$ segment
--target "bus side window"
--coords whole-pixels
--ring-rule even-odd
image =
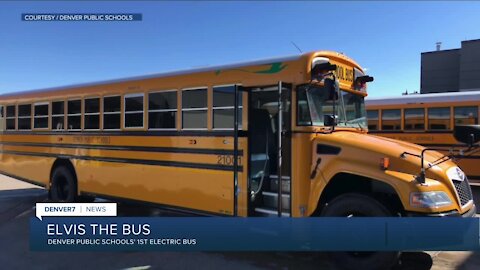
[[[32,112],[32,108],[31,104],[24,104],[22,105],[18,105],[18,130],[31,130],[31,122]]]
[[[100,126],[100,98],[96,97],[92,98],[85,98],[84,101],[84,129],[87,130],[99,130]]]
[[[105,96],[103,99],[103,129],[106,130],[120,130],[121,126],[121,96],[117,95],[119,96]]]
[[[399,109],[388,109],[386,110],[382,110],[382,130],[400,130],[401,128],[401,110]]]
[[[199,88],[195,89],[182,89],[182,129],[207,129],[207,114],[208,110],[207,99],[207,88]]]
[[[404,109],[404,129],[407,130],[424,130],[425,128],[424,122],[425,110],[422,108],[410,108],[408,109]]]
[[[454,113],[455,125],[475,125],[479,123],[478,120],[478,106],[466,106],[464,107],[455,107],[454,109]]]
[[[49,106],[49,102],[42,102],[38,103],[34,103],[34,129],[48,129],[48,124]]]
[[[144,124],[143,120],[144,118],[144,93],[136,93],[134,94],[128,94],[124,96],[124,128],[143,128]]]
[[[4,131],[5,130],[4,111],[4,106],[0,105],[0,131]]]
[[[52,129],[55,130],[62,130],[64,129],[65,109],[65,102],[63,101],[55,101],[53,102],[52,103]]]
[[[70,130],[81,130],[81,100],[79,99],[77,100],[69,100],[67,106],[68,113],[67,116],[67,129]]]
[[[442,108],[429,108],[428,111],[428,129],[431,130],[449,130],[450,128],[450,108],[448,107],[444,107]]]
[[[6,130],[15,130],[16,128],[16,107],[15,105],[11,105],[6,107]]]
[[[229,86],[213,86],[213,129],[234,129],[234,111],[235,85],[231,85]],[[238,117],[239,129],[241,129],[242,118],[242,96],[241,92],[238,92]]]
[[[368,128],[370,130],[378,130],[379,128],[379,111],[377,110],[367,110]]]
[[[148,94],[148,129],[176,129],[177,102],[177,90],[166,90],[159,92],[152,92]]]

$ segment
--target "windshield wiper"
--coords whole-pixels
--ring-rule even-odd
[[[361,131],[365,130],[364,129],[364,128],[358,121],[357,124]]]
[[[349,126],[347,125],[351,124],[359,126],[357,127],[360,128],[363,132],[364,128],[360,122],[356,121],[358,119],[362,119],[360,118],[355,118],[357,119],[348,120],[344,121],[344,123],[348,128]]]

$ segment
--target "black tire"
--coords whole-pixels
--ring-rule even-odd
[[[51,181],[51,185],[50,189],[49,194],[50,199],[54,202],[73,202],[77,201],[77,186],[75,177],[68,168],[62,166],[56,168],[52,174]]]
[[[331,201],[328,205],[325,206],[321,213],[321,216],[332,217],[345,217],[352,216],[375,217],[385,217],[392,216],[392,213],[378,201],[371,197],[363,194],[349,193],[340,196]],[[391,269],[398,261],[400,256],[400,252],[334,252],[329,254],[339,269],[356,269],[380,270]]]
[[[78,202],[85,203],[92,203],[94,202],[96,198],[95,196],[85,195],[80,195],[82,196],[78,196]]]

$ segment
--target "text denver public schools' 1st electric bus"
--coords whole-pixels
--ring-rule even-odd
[[[319,51],[297,56],[193,70],[24,92],[5,94],[0,97],[2,130],[0,140],[1,173],[46,187],[54,201],[73,201],[97,196],[146,202],[213,215],[236,216],[276,216],[283,217],[332,216],[471,216],[476,212],[469,186],[455,163],[449,161],[421,170],[421,155],[431,164],[443,156],[435,151],[422,152],[423,147],[400,141],[368,135],[365,109],[366,83],[372,80],[355,61],[337,52]],[[354,262],[353,266],[385,262],[370,256],[358,256],[346,253],[343,263]]]
[[[447,153],[452,147],[465,150],[465,145],[459,144],[453,136],[454,127],[458,125],[479,125],[480,91],[405,95],[400,97],[382,98],[366,98],[369,133],[394,139],[406,141],[428,147],[433,147],[444,149],[443,153]],[[480,186],[480,152],[467,156],[458,156],[455,161],[466,174],[471,185]]]

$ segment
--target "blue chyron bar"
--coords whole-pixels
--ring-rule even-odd
[[[412,218],[253,218],[193,217],[134,217],[60,218],[44,217],[42,221],[36,218],[30,219],[30,248],[34,251],[136,251],[144,250],[159,251],[354,251],[425,250],[429,251],[444,250],[480,250],[479,239],[480,231],[479,218],[430,218],[426,217]]]

